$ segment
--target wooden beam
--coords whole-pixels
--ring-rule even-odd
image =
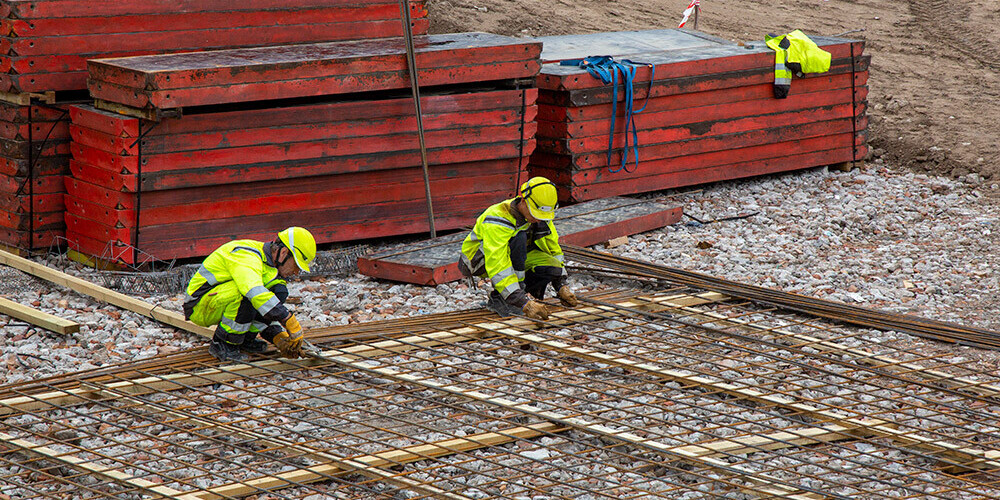
[[[100,286],[85,280],[70,275],[7,252],[0,251],[0,264],[7,265],[47,281],[65,286],[79,293],[142,315],[168,325],[208,338],[212,337],[214,330],[200,326],[185,320],[181,314],[163,309],[158,306]]]
[[[73,321],[62,318],[4,298],[0,296],[0,313],[22,320],[34,325],[56,333],[67,334],[78,332],[80,328],[79,324]]]
[[[248,363],[232,364],[191,373],[176,373],[167,375],[146,377],[107,384],[107,388],[119,390],[133,395],[203,386],[249,376],[326,365],[324,361],[314,359],[291,362],[282,358]],[[451,330],[372,343],[345,348],[341,352],[359,359],[397,354],[415,349],[462,342],[483,337],[486,330],[508,326],[504,323],[490,322]],[[75,388],[45,392],[28,396],[19,396],[0,400],[0,416],[20,411],[38,411],[49,407],[82,404],[102,396],[92,388]],[[725,296],[711,292],[694,296],[686,294],[669,296],[670,300],[684,304],[701,304],[718,300]],[[594,314],[598,309],[584,307],[557,313],[563,321],[581,321],[599,318]],[[617,304],[627,307],[658,308],[646,301],[623,300]],[[523,328],[533,328],[535,323],[528,320],[514,320],[520,322]]]

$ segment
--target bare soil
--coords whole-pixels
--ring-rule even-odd
[[[928,173],[956,177],[980,174],[984,190],[996,193],[995,183],[1000,183],[1000,53],[1000,4],[995,0],[969,0],[961,3],[942,0],[785,0],[777,3],[746,0],[703,0],[697,30],[734,41],[759,41],[768,33],[781,34],[797,28],[814,35],[839,35],[866,40],[866,53],[872,55],[869,101],[871,160],[880,158],[889,164]],[[689,0],[429,0],[432,33],[479,31],[526,37],[676,27]]]

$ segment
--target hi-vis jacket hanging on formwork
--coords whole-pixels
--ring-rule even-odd
[[[793,72],[801,77],[805,73],[821,73],[829,70],[831,61],[831,54],[820,48],[800,30],[795,30],[785,35],[775,36],[765,35],[765,42],[768,47],[776,51],[775,68],[774,95],[780,99],[788,96]]]

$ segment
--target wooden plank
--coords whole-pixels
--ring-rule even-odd
[[[607,198],[562,208],[557,211],[555,222],[561,243],[587,246],[606,241],[616,236],[635,234],[678,222],[681,217],[681,207],[672,207],[657,203],[621,198]],[[463,232],[431,239],[411,245],[405,245],[359,258],[358,262],[359,272],[372,277],[425,285],[434,285],[462,279],[457,264],[462,242],[468,233]],[[479,207],[477,217],[486,206]]]
[[[129,296],[110,290],[87,281],[64,273],[21,257],[0,250],[0,263],[10,266],[47,281],[64,286],[89,297],[120,307],[174,327],[209,338],[214,334],[214,330],[196,325],[183,319],[182,315],[172,311],[167,311],[157,306]]]
[[[0,296],[0,313],[13,317],[56,333],[67,334],[79,332],[80,326],[78,323],[17,303]]]

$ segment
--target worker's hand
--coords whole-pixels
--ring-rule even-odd
[[[579,305],[579,301],[568,285],[564,285],[560,287],[557,293],[559,299],[562,305],[566,307],[575,307]]]
[[[524,315],[532,319],[547,320],[549,316],[549,312],[545,306],[545,305],[533,300],[529,300],[522,308]]]
[[[300,324],[295,316],[289,313],[289,316],[283,321],[285,328],[292,337],[301,336],[301,331],[302,329]]]
[[[274,336],[273,342],[283,357],[294,359],[304,357],[302,352],[303,336],[301,333],[294,337],[290,336],[288,332],[283,331]],[[301,328],[299,328],[299,332],[301,332]]]

